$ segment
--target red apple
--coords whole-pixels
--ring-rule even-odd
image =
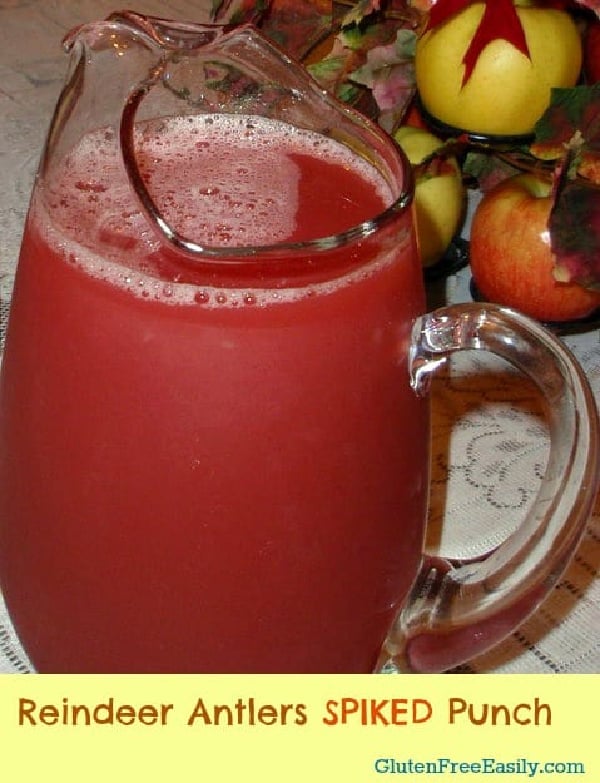
[[[485,194],[476,209],[472,222],[470,240],[471,272],[480,295],[483,299],[512,307],[538,320],[560,322],[584,318],[600,307],[600,293],[589,290],[573,282],[566,283],[556,280],[553,273],[555,257],[551,250],[548,226],[552,201],[550,182],[532,174],[519,174],[503,181]]]

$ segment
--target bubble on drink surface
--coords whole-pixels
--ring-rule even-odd
[[[220,244],[225,247],[284,243],[295,229],[299,198],[300,169],[288,149],[301,155],[318,153],[320,157],[356,169],[356,156],[339,142],[268,120],[249,122],[244,118],[223,116],[218,118],[179,118],[163,122],[163,137],[142,128],[136,139],[138,162],[149,189],[165,218],[184,236],[200,244]],[[66,258],[71,254],[85,271],[148,301],[219,308],[243,305],[262,307],[331,292],[352,281],[353,274],[334,282],[298,288],[281,288],[274,297],[272,289],[253,288],[236,291],[161,279],[160,258],[164,241],[141,209],[137,209],[120,153],[110,134],[101,131],[86,137],[65,162],[63,179],[53,179],[44,202],[52,215],[39,219],[55,237],[47,237],[53,245],[61,245]],[[391,199],[390,189],[366,162],[361,172],[387,204]],[[231,163],[230,144],[240,145],[240,128],[243,132],[244,152]],[[124,272],[125,266],[138,272],[134,277]],[[97,199],[90,208],[90,193]]]
[[[176,118],[169,122],[169,139],[159,151],[151,136],[140,135],[138,150],[147,186],[165,220],[181,235],[201,245],[221,247],[262,245],[283,242],[295,232],[299,198],[300,169],[294,159],[285,153],[290,134],[273,131],[273,123],[249,123],[238,117],[220,117],[209,122],[198,120],[198,134],[209,128],[209,136],[202,140],[190,134],[188,121]],[[232,149],[236,149],[236,163],[232,166]],[[205,144],[202,155],[198,155],[198,144]],[[272,194],[281,194],[276,200]],[[260,213],[260,221],[254,217]]]

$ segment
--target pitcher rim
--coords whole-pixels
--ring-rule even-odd
[[[177,46],[164,34],[170,30],[190,34],[215,36],[210,43],[222,38],[230,39],[234,35],[253,36],[297,70],[307,89],[327,103],[356,127],[363,130],[380,143],[364,149],[369,155],[364,155],[331,133],[330,138],[344,145],[362,160],[372,166],[386,181],[392,191],[397,190],[388,206],[362,221],[334,234],[323,235],[300,241],[283,241],[274,243],[225,246],[202,244],[182,235],[165,220],[149,192],[140,173],[136,160],[133,137],[137,109],[152,85],[148,80],[139,83],[133,90],[124,108],[118,129],[121,155],[130,184],[145,215],[161,239],[189,258],[218,260],[222,263],[252,260],[252,256],[269,257],[287,255],[298,255],[304,252],[319,253],[348,245],[372,235],[385,227],[410,208],[415,192],[415,180],[411,164],[403,150],[377,122],[321,87],[303,64],[294,59],[250,22],[239,24],[222,24],[174,20],[127,10],[113,12],[103,20],[79,25],[66,34],[62,46],[69,51],[85,31],[94,30],[103,25],[121,25],[143,38],[151,45],[169,52],[194,51],[200,49],[200,43]],[[262,115],[232,113],[232,116],[250,117]],[[158,80],[160,76],[160,64],[153,77]],[[377,159],[384,165],[378,166]]]

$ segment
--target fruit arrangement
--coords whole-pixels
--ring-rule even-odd
[[[235,14],[245,14],[292,55],[303,61],[318,83],[378,122],[406,152],[416,175],[416,225],[424,268],[442,266],[447,250],[464,225],[466,194],[478,194],[470,212],[469,259],[474,286],[480,298],[512,306],[541,321],[562,322],[586,318],[600,310],[600,3],[596,0],[353,0],[275,0],[259,4],[241,0]],[[231,5],[217,5],[215,14],[231,13]]]

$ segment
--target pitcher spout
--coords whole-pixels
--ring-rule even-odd
[[[63,40],[63,48],[69,53],[78,40],[84,39],[91,48],[108,39],[114,46],[119,40],[128,38],[145,40],[163,50],[186,51],[196,50],[212,42],[233,26],[221,24],[176,22],[128,10],[112,12],[105,20],[77,26],[67,33]]]

